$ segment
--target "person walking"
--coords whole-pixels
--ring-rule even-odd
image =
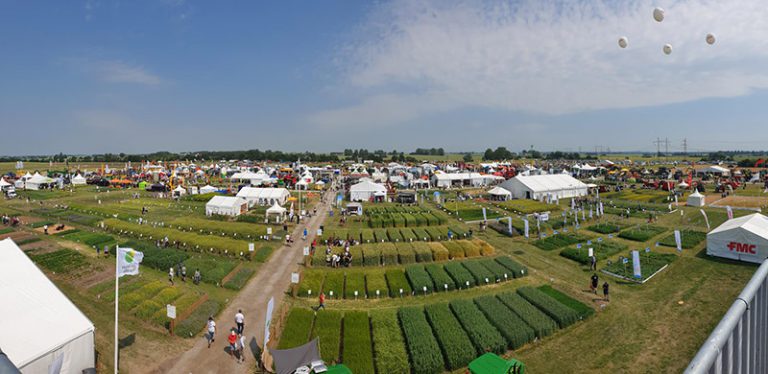
[[[319,298],[319,304],[317,307],[313,307],[314,310],[318,312],[321,307],[324,311],[325,307],[324,304],[325,300],[325,296],[324,292],[321,292]]]
[[[228,336],[229,349],[229,353],[231,357],[236,358],[235,354],[237,350],[237,335],[235,329],[231,329],[231,331],[229,335]]]
[[[605,301],[609,301],[609,285],[607,281],[602,285],[603,289],[604,299]]]
[[[201,274],[199,270],[200,269],[196,269],[194,274],[193,277],[193,283],[198,286],[201,280]]]
[[[245,357],[244,355],[245,351],[245,347],[246,341],[245,336],[241,333],[239,335],[238,354],[241,362],[245,362]]]
[[[595,271],[596,271],[596,262],[597,264],[596,256],[592,255],[594,256],[590,256],[590,270]]]
[[[173,267],[170,267],[169,270],[169,282],[172,284],[170,285],[174,285],[174,271]]]
[[[208,348],[210,348],[211,344],[216,341],[215,340],[216,323],[213,319],[213,316],[209,316],[206,326],[207,330],[207,332],[206,336],[208,341]]]
[[[591,278],[590,288],[593,293],[596,294],[597,294],[597,290],[599,283],[599,279],[596,273],[594,273]]]
[[[48,235],[48,226],[47,224],[43,226],[44,230],[44,234],[47,235]]]
[[[235,315],[235,320],[237,328],[236,329],[237,334],[243,334],[244,326],[244,314],[243,314],[241,309],[239,309],[237,313]]]
[[[184,265],[182,265],[181,270],[181,278],[183,282],[186,282],[186,266]]]

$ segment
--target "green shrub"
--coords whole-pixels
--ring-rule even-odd
[[[429,324],[421,307],[407,307],[399,309],[398,314],[402,328],[412,365],[413,374],[435,374],[443,372],[444,368],[444,360],[440,348]]]
[[[203,329],[209,316],[218,314],[220,307],[219,301],[211,300],[207,300],[196,309],[192,313],[189,317],[177,324],[175,330],[175,334],[182,337],[192,337]]]
[[[390,269],[385,272],[386,278],[391,297],[400,297],[400,290],[403,290],[402,296],[407,296],[412,294],[411,288],[402,269]]]
[[[475,278],[473,276],[460,262],[449,262],[444,265],[444,269],[451,277],[454,281],[457,286],[462,289],[475,286],[476,284]]]
[[[574,310],[558,302],[558,301],[537,289],[532,287],[527,286],[517,289],[518,294],[519,294],[532,304],[541,310],[557,322],[560,328],[564,328],[578,321],[579,317],[578,313]]]
[[[432,255],[432,251],[430,247],[427,243],[419,242],[414,242],[410,244],[415,253],[415,258],[417,262],[431,262],[433,259]]]
[[[378,373],[410,373],[410,366],[408,360],[408,354],[405,347],[405,341],[401,330],[399,324],[396,311],[389,309],[370,310],[370,315],[372,328],[375,366]]]
[[[567,295],[553,288],[549,285],[544,285],[537,288],[540,289],[539,290],[548,295],[562,304],[574,310],[578,313],[580,319],[584,319],[594,314],[594,310],[590,307],[579,301],[574,299]]]
[[[345,313],[343,320],[343,362],[354,373],[374,373],[372,347],[370,329],[370,324],[367,312],[359,311],[351,311]]]
[[[447,290],[453,290],[456,288],[456,284],[449,274],[444,269],[443,265],[437,264],[429,264],[425,266],[425,269],[431,278],[435,286],[435,290],[439,292],[446,290],[445,285],[448,286]]]
[[[342,315],[340,312],[332,310],[323,310],[316,313],[311,335],[310,340],[314,339],[315,337],[319,338],[319,345],[323,361],[330,363],[335,363],[340,362],[341,329]]]
[[[666,229],[661,227],[648,225],[643,225],[641,226],[637,226],[620,232],[619,237],[626,239],[635,241],[644,242],[649,240],[662,232],[666,231]]]
[[[378,290],[380,294],[380,297],[386,297],[389,295],[389,291],[385,275],[385,271],[382,269],[375,269],[373,270],[366,270],[365,274],[366,282],[367,294],[372,298],[376,297],[376,291]]]
[[[506,351],[507,344],[503,337],[499,332],[486,318],[483,314],[471,300],[463,299],[458,299],[450,302],[450,307],[467,332],[475,348],[478,353],[489,352],[500,354]]]
[[[476,353],[466,333],[449,308],[448,304],[442,303],[438,303],[425,306],[425,312],[445,358],[448,370],[455,370],[468,365],[470,361],[474,359]]]
[[[405,268],[406,275],[410,282],[412,288],[416,294],[423,294],[425,286],[428,293],[432,292],[434,288],[433,284],[432,279],[425,269],[423,265],[411,265]]]
[[[408,243],[397,243],[396,246],[398,255],[398,259],[400,264],[405,265],[412,264],[416,262],[416,255],[412,246]]]
[[[512,272],[514,278],[519,278],[528,275],[528,271],[526,267],[513,260],[512,258],[505,256],[500,256],[495,259],[498,263]]]
[[[355,299],[355,291],[358,291],[358,299],[363,299],[366,297],[365,280],[365,276],[363,272],[347,271],[346,276],[345,292],[344,294],[346,299]]]
[[[297,308],[292,308],[289,313],[285,325],[281,334],[278,349],[286,349],[298,347],[308,342],[309,335],[311,330],[314,318],[314,313],[311,309]]]
[[[528,302],[521,296],[515,293],[508,292],[499,294],[498,293],[497,298],[515,313],[533,329],[538,338],[542,338],[550,335],[556,331],[558,327],[556,322],[540,310]]]
[[[516,349],[533,340],[536,336],[534,330],[530,327],[516,314],[495,297],[490,296],[482,296],[474,300],[476,305],[480,309],[491,324],[500,332],[507,342],[507,346],[511,349]]]

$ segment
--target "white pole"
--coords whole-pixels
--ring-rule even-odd
[[[114,342],[115,346],[114,351],[114,373],[117,374],[118,372],[118,352],[119,348],[118,341],[118,315],[119,295],[118,291],[119,271],[119,246],[116,245],[115,250],[116,261],[116,265],[115,296],[115,327]]]

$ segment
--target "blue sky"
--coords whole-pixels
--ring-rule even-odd
[[[652,150],[655,137],[669,138],[675,151],[687,137],[690,150],[764,149],[768,138],[764,123],[768,110],[768,8],[760,1],[566,1],[381,1],[245,1],[219,2],[184,0],[123,1],[42,1],[0,0],[0,155],[27,154],[265,149],[327,151],[355,148],[412,150],[416,147],[440,146],[453,151],[482,150],[488,147],[589,150],[598,145],[616,150]],[[650,15],[656,4],[666,9],[667,18],[659,24]],[[717,43],[711,47],[703,41],[707,32],[716,33]],[[660,50],[664,43],[673,43],[674,52],[667,57]],[[625,35],[630,47],[621,50],[615,41]]]

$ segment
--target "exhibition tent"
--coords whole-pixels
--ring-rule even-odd
[[[24,188],[28,190],[40,190],[41,185],[53,183],[54,181],[52,178],[46,177],[38,173],[35,174],[27,180],[26,180]]]
[[[173,190],[173,194],[176,196],[182,196],[187,194],[187,190],[181,186],[178,186]]]
[[[215,196],[206,203],[206,215],[222,215],[237,216],[247,211],[248,205],[244,199],[236,197],[226,196]]]
[[[10,183],[5,181],[3,178],[0,178],[0,189],[4,189],[5,188],[14,185]]]
[[[688,206],[699,207],[703,207],[705,204],[705,196],[702,194],[697,191],[699,190],[694,190],[694,191],[687,199],[687,204]]]
[[[519,175],[506,181],[499,186],[511,192],[513,198],[522,198],[540,200],[547,197],[554,198],[566,198],[584,196],[588,194],[588,186],[584,183],[566,174],[548,174],[544,175]]]
[[[61,364],[61,373],[80,373],[95,366],[94,347],[94,325],[45,275],[10,238],[0,241],[0,293],[5,301],[0,303],[0,346],[10,360],[24,373],[48,373],[51,367]]]
[[[273,205],[275,202],[281,205],[285,204],[290,196],[290,192],[284,188],[266,188],[244,187],[238,192],[236,196],[246,199],[250,208],[255,205]]]
[[[366,179],[350,187],[350,201],[369,201],[372,197],[386,195],[387,190],[385,186],[371,181]]]
[[[756,263],[762,263],[768,256],[768,217],[756,213],[750,215],[728,220],[707,234],[707,253],[708,255]]]
[[[73,185],[86,185],[87,181],[86,180],[81,174],[77,174],[76,176],[72,178],[71,183]]]
[[[502,201],[507,200],[512,197],[511,196],[511,192],[503,188],[496,186],[488,192],[492,199],[495,200],[500,200]]]
[[[204,194],[213,193],[217,191],[218,190],[214,187],[210,185],[205,185],[207,186],[204,186],[199,189],[200,193],[200,194]]]

